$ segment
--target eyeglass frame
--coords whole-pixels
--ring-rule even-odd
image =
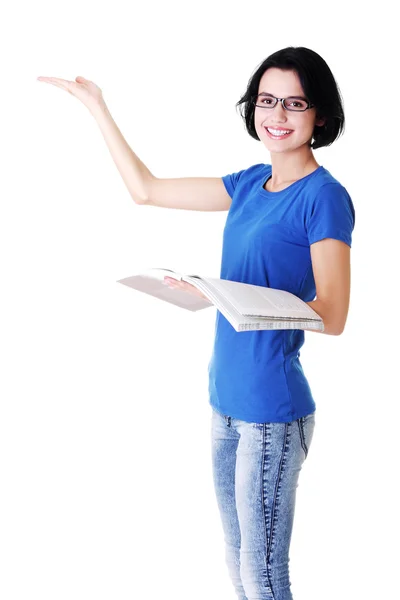
[[[255,107],[269,109],[273,109],[277,105],[278,101],[281,102],[283,109],[293,112],[304,112],[309,109],[316,106],[304,98],[299,96],[290,96],[286,98],[277,98],[270,94],[259,94],[253,99],[253,103]],[[291,98],[295,98],[300,99],[308,103],[308,106],[304,109],[299,110],[299,109],[288,108],[284,105],[284,101]],[[267,98],[275,99],[275,104],[272,106],[261,106],[256,104],[257,99],[259,96],[263,96]]]

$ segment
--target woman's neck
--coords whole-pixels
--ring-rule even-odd
[[[308,154],[303,155],[287,153],[271,153],[272,174],[269,180],[269,187],[273,189],[278,188],[283,185],[292,183],[310,174],[320,166],[315,159],[311,151],[306,153]]]

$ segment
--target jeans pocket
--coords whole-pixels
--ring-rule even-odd
[[[301,444],[305,454],[305,460],[307,457],[308,453],[311,443],[313,436],[315,425],[315,412],[308,415],[299,418],[297,422],[298,422]]]

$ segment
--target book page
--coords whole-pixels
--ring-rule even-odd
[[[165,276],[173,278],[179,281],[182,279],[182,275],[179,273],[170,269],[162,268],[148,268],[141,271],[138,275],[146,277],[150,277],[159,280],[164,280]]]
[[[230,323],[237,332],[260,330],[295,329],[313,329],[323,331],[324,327],[322,320],[317,314],[318,319],[313,319],[301,317],[255,317],[243,316],[223,294],[220,290],[210,284],[208,279],[196,277],[194,278],[188,278],[184,277],[184,280],[190,279],[193,284],[211,299],[217,308]]]
[[[230,323],[236,331],[247,331],[254,330],[311,328],[323,330],[323,323],[319,315],[294,295],[284,291],[219,279],[200,277],[196,275],[184,275],[168,269],[160,269],[150,268],[136,275],[117,281],[142,292],[191,311],[197,311],[214,305]],[[209,300],[204,299],[184,290],[170,288],[164,284],[165,276],[190,283],[203,293]],[[309,311],[305,314],[297,308],[303,304]],[[282,307],[289,305],[294,314],[286,314],[290,310]],[[250,304],[252,309],[246,308]],[[241,312],[238,307],[243,308]]]
[[[206,300],[189,292],[179,289],[170,288],[162,282],[165,275],[173,277],[168,273],[174,273],[163,270],[157,270],[159,273],[149,275],[148,273],[129,277],[118,281],[120,283],[139,291],[150,295],[185,309],[192,311],[196,311],[213,306]]]
[[[202,281],[217,289],[243,316],[258,317],[291,317],[297,319],[307,318],[320,320],[319,315],[304,302],[293,294],[286,291],[259,286],[220,279],[208,278],[202,278]]]

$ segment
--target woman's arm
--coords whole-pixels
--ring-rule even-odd
[[[73,81],[52,77],[45,77],[41,76],[37,79],[65,90],[83,103],[95,119],[99,127],[116,166],[131,196],[136,204],[178,209],[182,209],[202,211],[228,211],[231,204],[231,198],[226,190],[221,177],[157,178],[138,157],[128,144],[114,120],[103,98],[102,91],[95,83],[80,76]]]
[[[333,335],[340,335],[344,330],[349,308],[350,296],[350,248],[345,242],[330,238],[326,238],[310,245],[313,273],[316,286],[316,300],[306,303],[322,318],[325,328],[323,333]]]

